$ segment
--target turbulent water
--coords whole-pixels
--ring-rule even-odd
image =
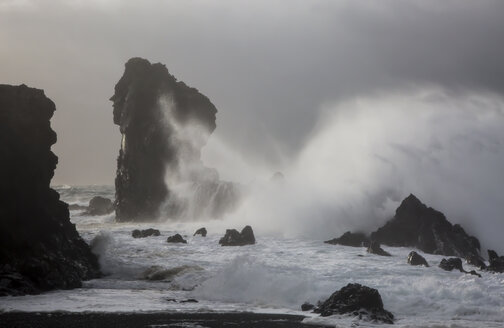
[[[71,211],[71,217],[80,233],[100,256],[100,262],[106,277],[85,282],[83,288],[66,291],[56,291],[34,296],[10,297],[0,298],[0,311],[94,311],[117,312],[144,311],[244,311],[303,314],[308,316],[305,322],[327,324],[338,327],[374,325],[345,316],[323,318],[299,310],[304,301],[315,303],[326,298],[333,292],[351,282],[356,282],[378,289],[383,299],[385,308],[396,315],[396,327],[504,327],[504,275],[481,272],[482,278],[457,272],[446,272],[437,267],[442,257],[422,253],[432,267],[412,267],[405,262],[410,249],[384,247],[393,257],[383,257],[367,254],[363,248],[328,245],[319,240],[256,234],[257,244],[243,247],[222,247],[217,243],[226,230],[221,221],[193,222],[172,222],[149,224],[115,223],[113,214],[93,217],[80,215],[80,211]],[[113,187],[73,187],[63,186],[57,188],[65,202],[86,205],[93,196],[100,195],[113,199]],[[135,239],[130,236],[133,229],[144,229],[151,227],[159,229],[162,236]],[[165,238],[179,232],[187,240],[188,244],[168,244]],[[192,235],[195,230],[203,225],[208,229],[207,238]],[[189,299],[197,299],[199,303],[181,302]],[[477,269],[465,264],[467,270]],[[238,229],[242,226],[227,226]]]

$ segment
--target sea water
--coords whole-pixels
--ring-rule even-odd
[[[71,211],[71,219],[84,239],[93,245],[93,249],[99,256],[104,278],[86,281],[80,289],[48,292],[40,295],[0,298],[0,311],[141,312],[167,311],[171,312],[248,311],[268,313],[306,314],[305,322],[341,327],[355,326],[368,327],[376,324],[358,320],[350,316],[335,316],[322,318],[315,314],[300,311],[300,305],[305,302],[316,303],[349,283],[358,283],[377,289],[382,296],[384,307],[395,315],[397,327],[504,327],[504,275],[481,271],[482,278],[454,271],[449,273],[437,267],[443,256],[425,254],[417,250],[431,264],[428,268],[408,265],[406,261],[410,248],[383,247],[393,257],[383,257],[366,253],[365,249],[328,244],[305,237],[288,238],[278,234],[256,235],[256,244],[239,247],[222,247],[217,243],[228,227],[241,230],[242,226],[228,226],[230,221],[179,222],[170,220],[157,223],[116,223],[113,214],[101,216],[85,216],[79,211]],[[91,198],[98,195],[114,199],[114,187],[93,186],[83,187],[60,186],[56,188],[65,202],[86,205]],[[133,229],[159,228],[161,236],[135,239],[130,235]],[[179,232],[187,240],[187,244],[169,244],[165,238]],[[165,271],[162,280],[147,280],[148,273]],[[207,237],[193,236],[194,231],[204,225],[208,231]],[[478,270],[465,263],[466,270]],[[196,299],[197,303],[180,301]],[[254,222],[249,223],[254,229]]]

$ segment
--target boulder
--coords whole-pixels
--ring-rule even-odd
[[[206,237],[207,233],[207,231],[205,227],[203,227],[196,230],[196,231],[193,235],[193,236],[200,235],[203,237]]]
[[[168,244],[169,243],[187,243],[187,242],[180,234],[176,234],[172,236],[169,236],[167,239]]]
[[[501,273],[504,273],[504,256],[499,256],[496,252],[492,250],[488,250],[489,260],[489,265],[487,269],[490,271]]]
[[[88,245],[79,235],[74,225],[70,220],[68,205],[60,200],[60,195],[49,186],[59,159],[51,150],[51,146],[56,143],[57,137],[55,132],[51,129],[50,120],[55,110],[55,104],[45,96],[44,91],[24,86],[0,85],[0,286],[0,295],[13,295],[34,294],[54,289],[67,289],[81,287],[83,280],[96,278],[100,276],[98,261]]]
[[[425,267],[429,267],[429,266],[427,262],[424,257],[423,257],[416,252],[415,251],[411,251],[408,256],[407,260],[408,264],[415,265],[413,266],[424,265]]]
[[[380,247],[380,243],[376,242],[377,241],[372,241],[367,249],[368,254],[369,253],[378,255],[383,256],[391,256],[391,254],[387,252]]]
[[[90,200],[89,205],[87,209],[83,214],[92,216],[103,215],[108,214],[114,211],[114,207],[112,202],[110,199],[99,196],[95,196]]]
[[[361,319],[392,324],[394,317],[392,313],[384,309],[381,296],[377,290],[369,287],[358,284],[349,284],[336,292],[335,292],[326,300],[319,305],[314,311],[316,313],[320,313],[321,316],[327,316],[339,314],[349,314],[357,316]]]
[[[450,258],[448,259],[442,259],[442,260],[439,265],[440,268],[447,271],[451,271],[455,269],[459,270],[461,272],[465,272],[464,268],[463,270],[462,262],[460,258]]]
[[[379,242],[385,245],[403,247],[414,247],[426,253],[467,258],[471,255],[481,259],[480,252],[480,244],[477,238],[467,234],[461,226],[457,224],[453,225],[448,221],[442,213],[421,203],[420,200],[413,195],[409,195],[401,204],[397,209],[394,217],[383,226],[371,234],[371,239]]]
[[[132,231],[132,237],[135,238],[143,238],[153,236],[160,236],[160,231],[156,229],[150,228],[149,229],[141,230],[136,229]]]
[[[301,305],[301,310],[304,311],[309,311],[314,309],[316,307],[313,304],[306,302]]]
[[[368,247],[369,245],[369,238],[363,233],[353,233],[349,231],[347,231],[342,235],[338,238],[336,238],[326,241],[324,241],[324,243],[333,244],[337,244],[346,246],[359,247]]]
[[[223,246],[242,246],[251,244],[255,244],[255,237],[253,231],[251,227],[247,225],[240,233],[234,229],[227,229],[224,237],[219,240],[219,244]]]

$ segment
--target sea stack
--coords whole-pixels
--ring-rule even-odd
[[[0,156],[2,163],[0,175],[0,295],[15,295],[32,294],[53,289],[66,289],[80,287],[83,280],[99,277],[99,271],[97,259],[92,253],[89,247],[79,235],[69,218],[68,205],[59,200],[59,194],[49,187],[58,161],[57,156],[51,152],[51,146],[57,141],[56,133],[50,128],[50,120],[55,110],[55,104],[44,95],[43,90],[20,86],[0,85]]]

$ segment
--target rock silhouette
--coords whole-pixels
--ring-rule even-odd
[[[367,252],[371,254],[374,254],[382,256],[391,256],[391,254],[382,249],[379,243],[375,241],[372,241],[367,249]]]
[[[425,267],[429,267],[428,263],[425,259],[425,258],[420,255],[416,252],[415,251],[411,251],[408,256],[407,260],[408,264],[410,264],[414,266],[424,265]]]
[[[187,241],[179,234],[174,234],[176,235],[170,236],[167,238],[167,242],[169,243],[185,243],[186,245]]]
[[[97,259],[92,253],[89,247],[79,235],[69,218],[68,205],[59,200],[59,194],[49,187],[59,158],[50,151],[51,147],[57,140],[56,133],[51,129],[50,120],[55,110],[55,105],[41,90],[22,86],[0,85],[0,156],[1,160],[0,185],[0,295],[14,295],[31,294],[54,289],[67,289],[80,287],[82,280],[97,278],[100,274]]]
[[[192,235],[194,236],[198,235],[198,234],[202,236],[202,237],[206,237],[207,233],[207,231],[205,227],[203,227],[196,230],[196,232]]]
[[[219,244],[222,246],[242,246],[251,244],[255,244],[255,237],[253,231],[251,227],[247,225],[247,226],[243,228],[241,233],[234,229],[227,229],[224,237],[219,240]]]
[[[326,241],[324,241],[324,243],[333,244],[337,244],[346,246],[359,247],[368,247],[369,245],[369,238],[363,233],[353,233],[349,231],[348,231],[338,238],[336,238]]]
[[[492,250],[488,250],[489,260],[489,265],[487,269],[494,272],[504,273],[504,256],[499,256],[496,252]]]
[[[108,214],[114,211],[113,203],[110,199],[99,196],[95,196],[90,200],[89,205],[87,209],[83,214],[86,215],[96,216],[97,215],[103,215]]]

